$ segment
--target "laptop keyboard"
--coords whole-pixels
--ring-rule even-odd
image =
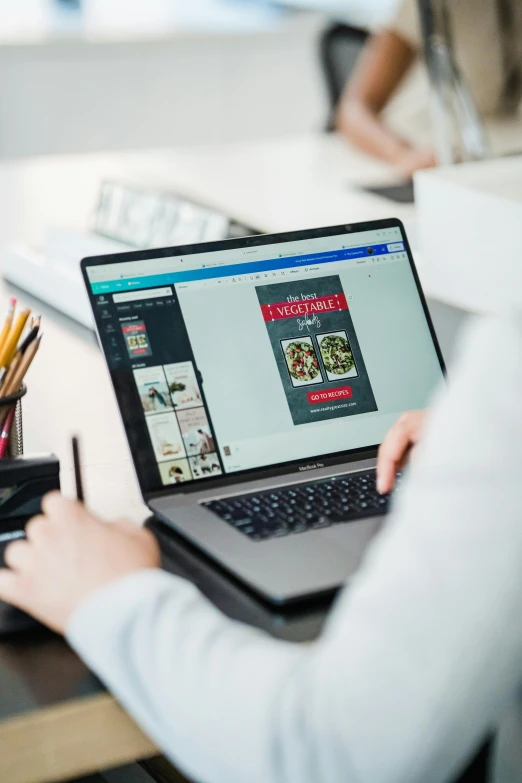
[[[390,496],[381,496],[376,489],[376,475],[374,469],[244,495],[203,502],[202,505],[254,541],[260,541],[352,521],[367,517],[386,514],[389,508]]]

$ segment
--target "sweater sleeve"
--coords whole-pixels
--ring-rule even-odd
[[[468,337],[456,377],[436,405],[407,482],[399,492],[390,520],[368,553],[358,575],[341,595],[320,641],[306,648],[277,641],[223,617],[190,584],[157,570],[133,574],[95,593],[75,612],[68,630],[69,641],[175,764],[200,783],[419,783],[441,783],[453,777],[514,699],[522,678],[522,502],[519,488],[522,459],[522,330],[516,320],[483,320]]]
[[[398,8],[391,20],[386,26],[387,29],[395,33],[413,47],[419,51],[422,47],[422,35],[420,19],[417,0],[401,0]]]

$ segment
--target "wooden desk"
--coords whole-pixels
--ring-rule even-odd
[[[197,153],[138,153],[78,158],[42,159],[0,167],[0,244],[21,239],[38,245],[46,225],[86,226],[102,178],[119,176],[186,192],[267,230],[280,230],[399,214],[407,219],[412,213],[412,207],[391,208],[388,201],[356,192],[347,183],[391,176],[380,164],[363,165],[336,137],[304,137],[291,142],[266,143],[261,156],[253,156],[250,146]],[[154,754],[155,748],[61,639],[43,632],[0,642],[0,780],[10,783],[50,783]],[[87,499],[92,509],[110,518],[125,515],[142,522],[147,512],[141,501],[109,380],[93,333],[21,293],[19,298],[43,314],[45,340],[28,379],[29,393],[23,407],[26,452],[53,451],[61,458],[63,490],[70,493],[73,487],[69,439],[73,431],[82,435]],[[262,628],[275,636],[298,642],[313,639],[320,630],[327,606],[320,604],[290,615],[271,612],[172,534],[164,541],[165,567],[196,581],[204,593],[228,615]],[[434,316],[444,352],[450,350],[461,317],[458,312],[434,303]],[[0,313],[5,306],[8,291],[5,286],[0,291]]]

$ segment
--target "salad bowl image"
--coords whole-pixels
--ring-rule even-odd
[[[295,387],[314,384],[323,382],[323,378],[320,367],[316,351],[311,338],[306,337],[302,338],[295,338],[281,341],[282,349],[292,384]]]
[[[345,331],[335,332],[317,335],[321,357],[329,380],[357,377],[358,373],[353,354],[347,335]]]

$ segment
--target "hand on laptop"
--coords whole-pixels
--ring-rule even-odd
[[[5,559],[9,569],[0,569],[0,598],[27,612],[57,632],[63,633],[75,609],[96,590],[132,572],[142,569],[160,567],[160,554],[156,540],[150,532],[130,522],[105,523],[89,513],[82,504],[65,498],[56,492],[45,497],[43,504],[43,514],[30,521],[26,529],[27,540],[14,542],[6,550]]]
[[[377,463],[377,489],[382,495],[390,492],[394,487],[397,473],[404,468],[409,459],[412,449],[419,440],[426,415],[425,409],[417,411],[411,411],[403,414],[389,431],[379,449]]]

